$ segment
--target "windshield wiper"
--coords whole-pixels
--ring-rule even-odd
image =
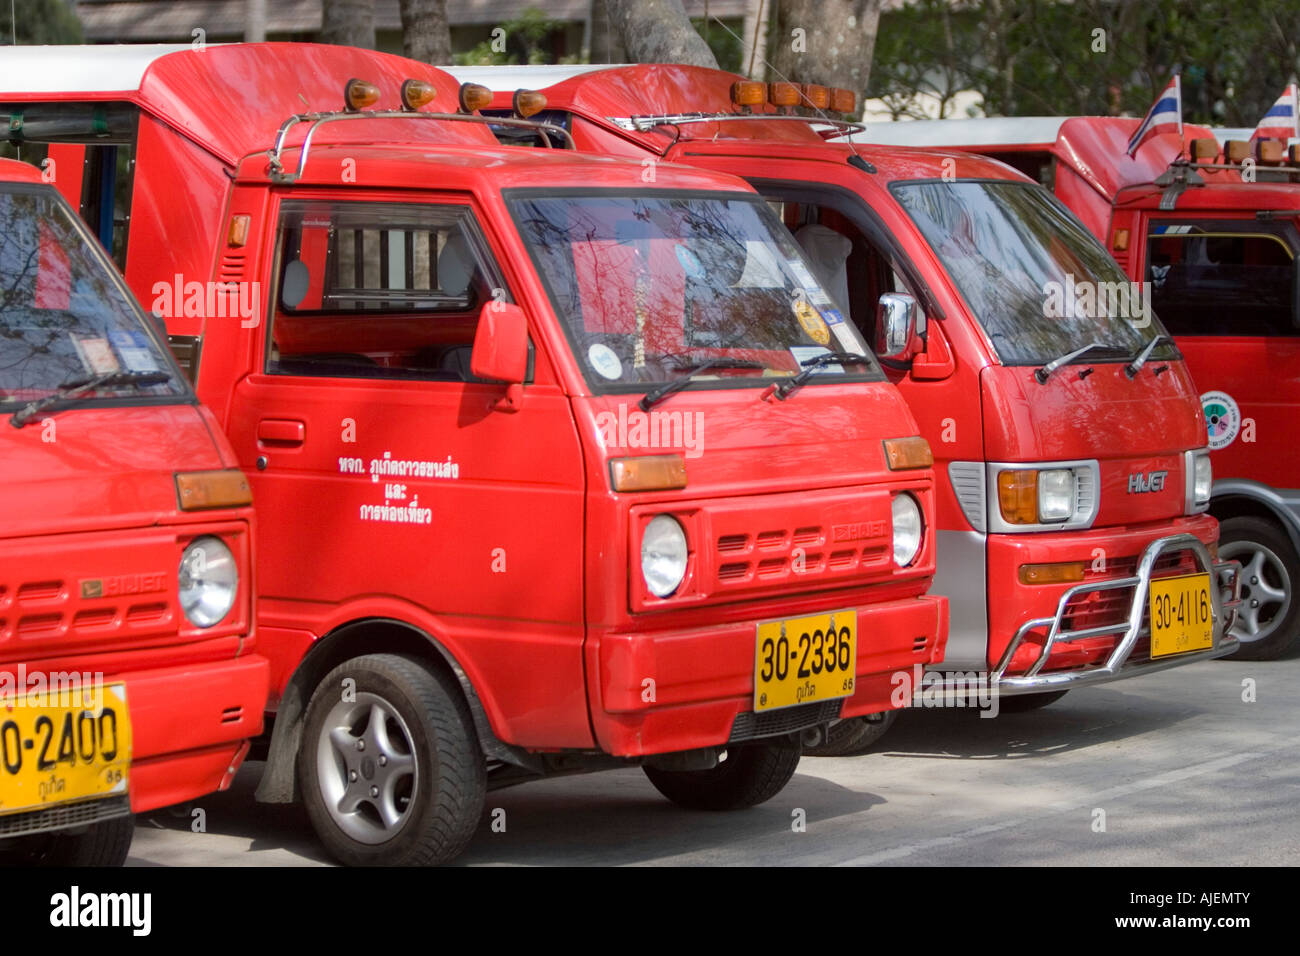
[[[1148,359],[1152,351],[1161,344],[1168,342],[1172,345],[1172,339],[1167,335],[1162,333],[1155,336],[1132,360],[1124,369],[1129,380],[1135,378]]]
[[[1116,347],[1107,345],[1097,342],[1093,342],[1059,357],[1049,362],[1034,372],[1035,379],[1041,384],[1046,384],[1048,379],[1057,369],[1094,350],[1108,350],[1113,352],[1117,351]],[[1121,354],[1127,355],[1121,351]]]
[[[642,411],[649,411],[651,407],[670,395],[685,388],[695,376],[712,369],[751,369],[760,370],[767,367],[758,361],[720,357],[703,361],[692,366],[682,365],[674,368],[686,370],[686,374],[675,380],[664,383],[648,392],[641,398],[638,404]]]
[[[161,384],[170,380],[172,375],[164,370],[151,371],[117,371],[90,377],[71,379],[59,385],[54,393],[28,403],[11,415],[9,421],[14,428],[22,428],[43,410],[85,397],[87,393],[106,386],[121,386],[140,387]]]
[[[841,351],[825,353],[801,362],[802,370],[792,377],[775,386],[773,393],[779,399],[783,400],[795,389],[806,383],[817,370],[833,364],[863,364],[870,365],[871,361],[866,355]]]

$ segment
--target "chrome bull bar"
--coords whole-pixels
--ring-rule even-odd
[[[1240,601],[1240,563],[1235,561],[1213,561],[1206,546],[1194,535],[1183,533],[1152,541],[1140,557],[1134,575],[1073,586],[1061,596],[1054,616],[1030,620],[1019,628],[991,677],[997,691],[1005,695],[1060,690],[1157,671],[1180,665],[1223,656],[1236,650],[1240,642],[1228,633],[1235,620]],[[1154,564],[1163,553],[1192,551],[1199,571],[1211,575],[1210,595],[1214,622],[1212,647],[1129,664],[1129,658],[1145,630],[1147,602]],[[1064,630],[1063,621],[1070,602],[1079,595],[1133,587],[1133,596],[1127,621],[1075,630]],[[1041,673],[1055,646],[1068,642],[1123,634],[1104,664],[1084,669]],[[1005,676],[1016,652],[1032,631],[1047,629],[1047,636],[1037,660],[1020,676]]]

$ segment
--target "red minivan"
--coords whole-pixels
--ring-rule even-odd
[[[1155,319],[1114,309],[1070,310],[1075,290],[1127,281],[1105,249],[1049,193],[1001,164],[982,157],[846,142],[863,127],[840,119],[853,108],[851,92],[789,83],[762,84],[720,71],[669,65],[615,67],[573,67],[556,83],[557,67],[461,68],[456,75],[495,87],[494,115],[508,117],[535,75],[547,78],[545,119],[568,130],[580,150],[640,158],[652,171],[661,162],[680,162],[743,176],[777,209],[809,255],[844,318],[859,329],[907,400],[937,459],[939,557],[935,589],[951,601],[952,623],[945,658],[900,688],[945,701],[987,681],[1007,711],[1049,704],[1071,688],[1225,655],[1237,647],[1224,628],[1232,612],[1234,566],[1217,555],[1218,524],[1209,514],[1210,462],[1200,405],[1185,364]],[[817,753],[854,753],[878,735],[887,718],[872,731],[850,724]],[[503,124],[501,138],[541,144],[539,139]]]
[[[126,859],[134,827],[132,814],[188,800],[227,787],[261,727],[268,663],[253,652],[251,492],[225,439],[91,233],[40,173],[23,163],[0,159],[0,579],[0,860],[65,865],[117,865]]]
[[[926,594],[934,572],[934,484],[930,447],[858,332],[839,317],[798,246],[766,203],[734,176],[666,164],[649,177],[642,162],[500,146],[472,96],[444,72],[396,56],[332,46],[257,44],[179,51],[84,48],[57,54],[101,63],[95,90],[33,88],[0,96],[45,141],[59,168],[107,170],[106,145],[129,154],[113,208],[83,206],[87,219],[129,223],[120,239],[127,282],[161,314],[250,480],[259,504],[258,645],[271,658],[273,729],[259,799],[304,801],[323,843],[347,863],[422,863],[452,859],[480,828],[488,789],[559,774],[641,765],[658,790],[685,807],[720,810],[751,806],[778,793],[831,722],[894,708],[892,675],[942,658],[947,602]],[[564,139],[564,130],[520,119],[520,130]]]
[[[983,153],[1025,172],[1052,190],[1107,247],[1131,279],[1145,284],[1150,303],[1183,355],[1200,391],[1215,478],[1209,511],[1221,521],[1220,555],[1242,564],[1242,604],[1232,633],[1242,642],[1236,658],[1273,659],[1298,646],[1300,632],[1300,445],[1295,436],[1300,406],[1300,182],[1295,148],[1276,140],[1217,140],[1207,128],[1186,123],[1183,135],[1156,134],[1129,157],[1127,147],[1138,120],[1109,117],[1038,117],[871,126],[865,136]]]

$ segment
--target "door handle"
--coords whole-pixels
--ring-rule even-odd
[[[257,437],[260,444],[284,447],[302,445],[305,440],[305,423],[299,420],[265,419],[259,422],[257,429]]]

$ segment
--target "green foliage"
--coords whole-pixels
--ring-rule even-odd
[[[549,17],[540,8],[530,7],[524,10],[518,18],[502,23],[499,28],[504,31],[504,44],[491,39],[481,42],[467,52],[453,55],[454,61],[459,65],[515,65],[523,63],[534,65],[548,64],[554,62],[550,54],[550,45],[547,41],[552,34],[564,29],[564,22]],[[564,62],[577,62],[575,57],[564,57]],[[504,45],[504,49],[493,48]]]
[[[83,36],[81,26],[69,4],[63,0],[12,0],[0,0],[0,46],[13,44],[16,32],[17,44],[24,45],[73,44],[82,42]]]
[[[726,20],[721,24],[711,17],[708,23],[702,18],[692,18],[691,22],[696,31],[705,39],[719,65],[719,69],[732,72],[743,72],[747,54],[740,39],[743,31],[743,22],[739,20]]]

